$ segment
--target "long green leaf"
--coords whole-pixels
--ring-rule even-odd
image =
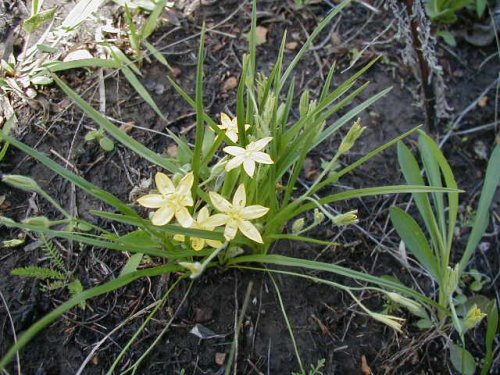
[[[406,185],[394,185],[390,186],[384,186],[350,190],[330,195],[326,197],[319,199],[318,202],[321,205],[332,203],[338,201],[369,196],[389,194],[412,193],[447,192],[458,191],[454,189],[424,186]],[[314,208],[317,206],[313,203],[307,203],[302,206],[297,211],[294,216]]]
[[[419,145],[421,143],[425,154],[431,154],[436,160],[438,164],[445,181],[446,187],[454,189],[458,188],[453,172],[448,162],[435,141],[422,131],[418,130],[420,134],[419,139]],[[458,192],[450,192],[447,194],[448,200],[448,236],[443,238],[446,240],[447,253],[444,255],[443,264],[447,265],[449,260],[452,246],[458,212],[459,201]],[[434,194],[436,200],[439,195]]]
[[[166,5],[167,0],[159,0],[156,4],[153,10],[148,18],[146,23],[140,32],[140,36],[141,40],[145,40],[153,33],[156,28],[159,19]]]
[[[224,240],[223,234],[215,231],[210,231],[192,228],[184,228],[180,226],[171,224],[155,227],[153,228],[157,231],[173,235],[177,234],[181,235],[206,239],[222,241]],[[108,219],[120,222],[125,224],[134,225],[140,227],[148,226],[149,223],[146,220],[139,218],[102,211],[91,211],[92,214]],[[148,229],[152,229],[149,226]]]
[[[196,192],[198,185],[200,174],[200,170],[202,166],[202,151],[205,128],[204,124],[203,79],[204,75],[203,70],[205,58],[205,23],[203,23],[200,38],[196,75],[195,91],[196,113],[196,123],[195,144],[192,163],[193,177],[194,175],[192,191],[193,198],[196,202]]]
[[[436,219],[434,214],[427,194],[413,194],[414,199],[418,209],[427,229],[430,234],[432,242],[438,255],[442,254],[445,250],[444,240],[440,234]],[[398,142],[398,160],[404,176],[408,184],[415,185],[425,186],[425,182],[420,172],[420,168],[417,161],[409,149],[403,142]]]
[[[492,300],[488,306],[487,317],[487,328],[485,340],[486,352],[483,365],[481,371],[480,375],[487,375],[493,363],[494,346],[495,338],[498,332],[498,312],[496,300]]]
[[[255,263],[270,264],[282,266],[304,268],[319,271],[323,271],[332,273],[360,281],[371,283],[388,289],[396,291],[415,298],[427,304],[434,306],[439,309],[442,309],[435,301],[410,288],[406,287],[399,283],[386,278],[380,277],[357,271],[344,267],[328,263],[321,262],[278,255],[271,255],[257,254],[255,255],[247,255],[233,258],[228,261],[228,265],[236,265],[250,263]]]
[[[387,93],[393,89],[390,87],[385,89],[373,96],[368,99],[361,104],[352,109],[325,129],[321,134],[313,147],[314,148],[324,141],[333,134],[340,128],[348,122],[359,115],[363,111],[370,106],[387,94]]]
[[[99,68],[116,69],[120,67],[120,64],[115,60],[110,59],[94,58],[90,58],[86,59],[81,59],[69,61],[51,61],[41,66],[46,69],[53,73],[72,69],[83,68]]]
[[[60,79],[54,75],[53,77],[56,82],[67,95],[91,118],[110,134],[114,138],[128,148],[149,161],[163,168],[172,173],[175,173],[180,171],[178,167],[173,163],[149,149],[128,135],[113,124],[100,113],[96,110]]]
[[[351,3],[351,0],[347,0],[336,6],[319,24],[318,24],[297,54],[287,68],[281,79],[281,84],[278,93],[281,91],[281,88],[292,73],[297,65],[304,55],[308,52],[312,45],[314,41],[325,27],[348,5]]]
[[[413,218],[403,210],[397,207],[390,207],[390,217],[393,225],[406,246],[420,263],[422,267],[428,271],[432,275],[435,280],[439,281],[440,279],[439,265],[427,240],[421,228]]]
[[[412,134],[421,127],[420,126],[412,129],[406,132],[368,153],[359,159],[357,161],[342,169],[331,177],[326,179],[320,183],[314,188],[310,191],[309,196],[315,193],[321,189],[339,180],[343,176],[366,162],[393,145]]]

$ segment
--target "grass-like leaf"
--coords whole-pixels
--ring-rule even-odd
[[[113,124],[106,118],[96,110],[60,79],[54,75],[53,77],[56,82],[67,95],[91,118],[110,135],[125,146],[152,163],[161,167],[172,173],[179,172],[179,168],[173,163],[149,149],[128,135]]]

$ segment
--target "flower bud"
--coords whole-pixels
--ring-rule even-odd
[[[373,312],[370,312],[369,315],[376,320],[388,326],[401,333],[402,333],[402,324],[405,320],[405,319],[390,315]]]
[[[411,313],[419,317],[428,319],[427,313],[423,306],[416,302],[408,298],[404,297],[397,293],[391,292],[386,292],[386,295],[394,302],[404,307]]]
[[[359,222],[357,215],[357,210],[351,210],[349,212],[335,216],[332,220],[337,226],[346,225],[355,224]]]
[[[358,119],[352,126],[342,141],[339,147],[338,153],[343,154],[347,152],[352,148],[356,141],[362,134],[366,128],[361,126],[360,119]]]
[[[20,175],[3,175],[1,181],[15,188],[30,192],[37,192],[41,190],[37,182],[32,178]]]
[[[23,220],[22,223],[43,228],[49,228],[50,226],[50,221],[47,217],[43,216],[40,216],[36,217],[30,217]]]
[[[444,294],[447,296],[452,296],[458,286],[460,275],[460,269],[458,264],[456,264],[454,268],[452,268],[448,266],[445,272],[444,279]]]
[[[6,248],[15,247],[24,244],[25,240],[24,238],[22,239],[16,239],[8,240],[4,241],[0,240],[0,247]]]
[[[187,269],[191,272],[190,279],[194,279],[200,276],[204,269],[201,263],[199,262],[178,262],[180,263],[178,264]]]
[[[292,228],[291,229],[293,234],[297,235],[298,234],[301,232],[305,225],[305,219],[303,218],[299,218],[292,224]]]
[[[324,221],[325,217],[324,213],[318,209],[316,208],[315,207],[313,215],[314,217],[314,223],[316,224],[320,224]]]
[[[463,320],[463,326],[464,330],[468,330],[473,328],[478,325],[481,321],[486,315],[487,314],[482,313],[480,309],[478,308],[476,304],[474,304],[468,311],[464,319]]]
[[[300,98],[299,105],[299,111],[300,117],[305,117],[307,114],[309,110],[310,98],[309,90],[305,90],[302,94]]]

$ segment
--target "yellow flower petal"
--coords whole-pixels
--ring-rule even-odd
[[[245,207],[240,210],[240,214],[243,219],[248,220],[256,219],[266,215],[269,210],[270,209],[260,205],[253,205],[251,206]]]
[[[196,220],[198,224],[200,224],[204,222],[205,220],[209,218],[209,211],[206,205],[198,211],[197,220]]]
[[[217,249],[218,248],[222,247],[223,245],[224,244],[220,241],[212,240],[206,240],[206,243],[210,246]]]
[[[229,220],[231,221],[228,221],[225,227],[224,234],[225,239],[228,241],[234,239],[237,233],[238,227],[238,222],[234,220]]]
[[[160,226],[164,225],[169,223],[174,215],[174,210],[171,206],[167,205],[160,207],[155,213],[154,213],[152,218],[151,221],[153,225]]]
[[[230,130],[226,131],[226,136],[232,141],[236,143],[238,140],[238,133],[234,130]]]
[[[216,227],[222,226],[222,225],[226,224],[226,223],[228,219],[228,215],[224,214],[216,214],[209,217],[203,221],[201,222],[198,221],[199,225],[200,225],[206,228],[212,228],[211,230]]]
[[[175,216],[180,225],[185,228],[191,227],[193,223],[193,219],[190,214],[186,207],[179,207],[175,212]]]
[[[233,198],[232,205],[234,209],[240,209],[246,206],[246,192],[244,184],[240,184],[234,194]]]
[[[196,237],[192,237],[191,240],[191,244],[192,248],[196,251],[200,251],[204,248],[205,242],[205,240],[201,238]]]
[[[158,172],[155,176],[155,180],[156,186],[159,191],[162,195],[165,195],[173,193],[175,191],[175,187],[171,179],[166,175],[164,173]]]
[[[266,137],[264,138],[263,138],[254,142],[249,143],[246,148],[249,151],[259,151],[265,148],[269,142],[274,138],[270,137]]]
[[[223,197],[217,193],[213,192],[209,192],[210,199],[212,203],[213,206],[219,211],[224,213],[228,211],[232,208],[230,203]]]
[[[246,151],[244,148],[237,146],[228,146],[223,148],[223,151],[228,154],[234,156],[242,155],[246,153]]]
[[[228,172],[235,168],[239,167],[245,160],[245,159],[244,155],[239,155],[235,157],[227,162],[225,166],[225,170]]]
[[[186,196],[191,196],[191,190],[194,180],[194,176],[192,172],[186,174],[180,181],[177,187],[176,191],[179,195]]]
[[[274,163],[270,156],[268,154],[261,152],[256,152],[252,153],[251,157],[255,162],[263,164],[272,164]]]
[[[253,177],[255,170],[255,162],[251,159],[245,159],[243,163],[243,167],[248,176]]]
[[[175,241],[184,242],[185,240],[185,236],[183,235],[177,234],[173,236],[173,238]]]
[[[158,208],[163,206],[166,202],[166,201],[162,195],[158,194],[149,194],[138,198],[137,202],[142,206],[148,208]]]
[[[240,231],[241,231],[243,235],[252,240],[259,243],[263,243],[262,237],[257,229],[253,224],[248,221],[243,220],[238,222],[238,227]]]
[[[221,121],[221,125],[219,127],[222,129],[227,129],[230,127],[231,123],[231,118],[225,113],[221,113],[220,116]]]

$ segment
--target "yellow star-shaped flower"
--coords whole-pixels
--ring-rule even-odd
[[[163,173],[159,172],[155,174],[155,181],[159,194],[149,194],[139,198],[137,201],[141,206],[148,208],[158,208],[151,218],[152,224],[157,226],[161,226],[169,223],[174,216],[182,227],[190,227],[193,223],[193,219],[186,207],[193,206],[193,201],[191,193],[191,189],[194,181],[193,173],[189,173],[182,178],[176,187],[168,176]]]
[[[195,229],[205,230],[209,231],[213,231],[217,227],[225,224],[225,219],[222,215],[218,214],[213,216],[210,216],[208,208],[206,207],[201,208],[197,216],[196,221],[194,221],[191,227]],[[195,237],[190,237],[192,248],[196,251],[201,251],[205,247],[205,243],[210,246],[214,248],[219,248],[224,244],[220,241],[207,239]],[[173,240],[180,241],[184,241],[185,237],[184,235],[175,235]]]
[[[229,171],[242,165],[246,173],[251,177],[253,177],[256,163],[267,164],[273,164],[273,161],[268,154],[261,152],[273,138],[271,137],[266,137],[257,141],[249,143],[245,148],[237,146],[228,146],[223,149],[223,151],[235,157],[226,163],[225,170],[229,172]]]
[[[209,193],[210,198],[213,205],[221,213],[212,216],[212,221],[221,222],[225,224],[224,237],[229,241],[235,238],[239,229],[243,235],[252,240],[259,243],[263,243],[262,237],[257,229],[249,220],[260,218],[267,213],[270,209],[259,205],[246,206],[246,193],[244,185],[240,184],[233,197],[232,204],[223,197],[217,193],[213,192]]]
[[[224,130],[226,135],[231,141],[236,142],[238,141],[238,132],[237,119],[236,117],[232,119],[225,113],[221,113],[220,117],[221,119],[221,124],[217,126],[222,130]]]

